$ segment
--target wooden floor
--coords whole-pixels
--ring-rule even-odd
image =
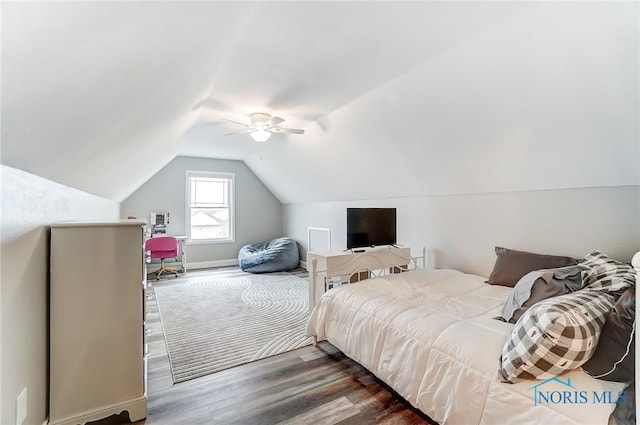
[[[322,425],[341,424],[430,424],[429,419],[413,408],[357,363],[347,358],[333,346],[323,341],[318,347],[307,347],[222,371],[200,378],[174,385],[171,378],[169,364],[153,289],[147,291],[149,359],[148,368],[148,417],[134,424],[141,425],[257,424],[265,425],[276,424]],[[128,418],[126,414],[94,423],[102,425],[121,423]]]

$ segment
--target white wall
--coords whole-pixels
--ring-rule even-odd
[[[41,425],[47,416],[48,311],[49,257],[49,223],[68,220],[113,219],[119,218],[119,203],[80,191],[13,168],[1,165],[2,202],[1,233],[1,253],[0,290],[2,294],[0,316],[1,376],[2,398],[0,402],[0,424],[15,424],[15,406],[16,398],[24,387],[28,389],[28,414],[25,424]]]
[[[121,208],[122,219],[130,215],[147,220],[151,211],[166,211],[170,213],[170,223],[167,227],[167,234],[186,235],[185,221],[186,207],[186,171],[205,171],[230,172],[235,174],[235,241],[227,243],[189,244],[185,247],[188,263],[201,263],[210,264],[217,261],[237,260],[238,251],[244,245],[282,236],[282,219],[281,204],[242,161],[221,160],[187,157],[177,157],[162,169],[124,201]]]
[[[494,245],[534,252],[582,257],[594,248],[622,261],[630,261],[632,255],[640,249],[640,186],[551,190],[402,198],[363,201],[292,204],[284,205],[285,232],[306,248],[307,227],[331,227],[332,249],[344,249],[346,245],[346,207],[397,207],[398,243],[412,247],[412,255],[418,255],[420,246],[426,245],[431,251],[436,267],[457,269],[486,276],[490,273],[495,260]]]

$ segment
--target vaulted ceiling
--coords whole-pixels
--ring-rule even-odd
[[[634,184],[640,183],[638,3],[400,2],[52,2],[4,2],[2,8],[2,163],[114,200],[123,200],[177,155],[243,160],[282,202],[302,202]],[[276,135],[266,144],[255,144],[248,135],[224,135],[240,128],[223,120],[247,121],[251,112],[267,112],[285,118],[284,127],[305,128],[305,135]]]

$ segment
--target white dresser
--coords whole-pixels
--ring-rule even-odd
[[[50,360],[49,425],[72,425],[100,419],[127,411],[132,422],[146,417],[146,377],[145,334],[144,330],[146,274],[143,244],[143,222],[134,220],[98,222],[64,222],[51,225],[50,300]]]

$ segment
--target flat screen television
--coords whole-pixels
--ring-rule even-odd
[[[396,208],[347,208],[347,249],[385,245],[392,245],[396,244]]]

